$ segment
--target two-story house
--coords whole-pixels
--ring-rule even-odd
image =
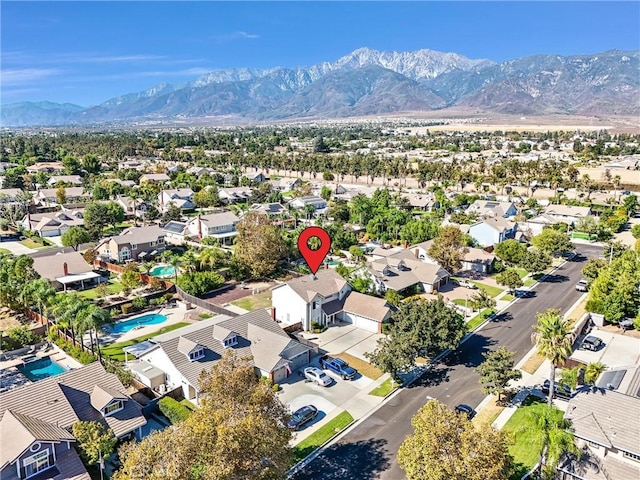
[[[509,202],[501,202],[486,200],[477,200],[467,208],[466,212],[470,214],[472,213],[477,215],[480,217],[497,217],[508,218],[517,214],[517,209],[513,203]]]
[[[507,239],[514,238],[516,233],[517,224],[499,216],[492,218],[487,218],[470,226],[468,234],[482,247],[487,247],[495,245],[502,242]]]
[[[128,228],[119,235],[103,239],[98,244],[95,248],[97,256],[119,262],[124,262],[130,260],[141,261],[154,256],[165,249],[165,233],[159,226],[153,225],[154,226],[136,227]]]
[[[82,185],[83,180],[81,176],[77,175],[53,175],[48,179],[47,184],[51,187],[55,186],[57,183],[61,183],[69,185],[76,186]]]
[[[170,178],[166,173],[147,173],[140,176],[139,180],[139,184],[142,185],[149,183],[150,184],[157,184],[171,181]]]
[[[258,375],[266,377],[277,383],[287,378],[292,373],[310,362],[312,349],[289,337],[264,308],[235,317],[219,315],[153,338],[153,343],[150,348],[138,355],[139,363],[134,363],[130,366],[135,376],[145,373],[141,365],[150,365],[164,373],[163,381],[169,389],[182,386],[184,397],[198,403],[199,399],[199,378],[202,371],[211,369],[222,357],[228,349],[241,357],[250,357]]]
[[[89,480],[88,475],[73,446],[75,439],[71,433],[72,425],[79,421],[97,421],[111,429],[118,439],[142,438],[142,428],[146,423],[141,406],[126,394],[126,390],[116,375],[107,372],[98,361],[83,367],[0,393],[0,477],[4,480],[16,480],[30,478],[61,480]]]
[[[332,269],[318,270],[317,275],[307,275],[291,280],[276,287],[272,291],[272,304],[275,311],[275,318],[279,321],[288,325],[300,323],[302,329],[306,331],[311,330],[313,324],[328,325],[340,321],[351,323],[358,327],[371,332],[382,332],[382,322],[386,322],[391,314],[391,307],[384,299],[378,298],[352,291],[352,287],[348,282]]]
[[[293,179],[289,178],[278,178],[280,179],[270,180],[270,184],[271,184],[274,190],[282,192],[288,192],[292,191],[297,187],[302,184],[302,180],[298,178]]]
[[[191,219],[187,222],[185,231],[187,235],[202,238],[210,237],[215,238],[225,243],[238,234],[236,229],[239,219],[234,213],[228,211],[204,215],[200,215]]]
[[[171,204],[183,210],[188,209],[193,209],[195,206],[193,202],[194,191],[190,188],[181,188],[177,189],[162,190],[158,195],[158,201],[161,211],[165,213]]]

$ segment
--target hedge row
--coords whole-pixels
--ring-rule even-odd
[[[158,403],[159,408],[163,415],[165,415],[173,425],[179,422],[184,420],[190,416],[191,412],[188,408],[179,402],[174,399],[170,397],[163,397]]]

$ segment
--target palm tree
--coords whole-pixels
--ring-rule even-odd
[[[177,279],[179,268],[182,263],[182,261],[179,256],[175,255],[169,257],[167,261],[169,265],[171,265],[174,269],[174,281],[177,285]]]
[[[588,364],[585,370],[585,383],[590,384],[594,384],[600,375],[606,370],[607,366],[600,362],[593,362]]]
[[[62,328],[71,333],[72,341],[75,345],[75,325],[78,312],[86,306],[77,294],[73,293],[57,297],[52,309],[55,318],[55,322]]]
[[[101,358],[101,354],[99,346],[99,330],[106,324],[113,323],[113,320],[108,310],[101,308],[96,305],[91,303],[84,309],[82,322],[89,332],[92,354],[94,351],[94,341],[93,332],[95,332],[95,348],[97,349],[98,357]]]
[[[56,291],[48,280],[41,278],[25,284],[22,291],[22,299],[24,307],[29,307],[32,302],[28,299],[32,299],[35,303],[41,316],[46,318],[46,311],[53,301],[56,294]],[[47,317],[46,322],[46,326],[47,332],[49,327],[49,321]]]
[[[558,309],[548,309],[547,311],[537,313],[537,324],[533,327],[535,331],[532,336],[532,340],[537,346],[539,353],[551,361],[550,380],[548,403],[551,408],[554,394],[555,380],[555,373],[556,367],[565,362],[572,352],[572,345],[573,341],[570,331],[569,322],[561,317]]]
[[[142,265],[147,275],[150,275],[151,270],[156,266],[156,263],[151,261],[147,261],[149,262],[144,262],[143,265]]]
[[[182,256],[180,260],[183,268],[187,271],[195,271],[197,264],[197,258],[192,250],[187,250]]]

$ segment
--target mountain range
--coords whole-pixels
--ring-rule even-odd
[[[611,51],[590,55],[535,55],[497,63],[487,59],[470,59],[455,53],[443,53],[425,49],[412,52],[384,52],[363,47],[333,62],[324,62],[308,67],[256,69],[244,68],[213,71],[190,82],[174,85],[162,83],[141,92],[131,93],[110,99],[99,105],[86,108],[77,105],[46,102],[27,102],[3,105],[0,119],[3,126],[60,125],[84,125],[111,122],[123,123],[148,120],[167,121],[192,118],[222,117],[244,121],[267,121],[305,119],[338,118],[408,112],[430,111],[457,106],[499,113],[527,115],[564,114],[605,116],[640,114],[640,51]]]

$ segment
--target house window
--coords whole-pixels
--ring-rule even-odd
[[[162,244],[164,243],[164,237],[159,237],[157,241],[157,243]]]
[[[104,408],[104,415],[106,416],[121,410],[124,408],[123,402],[119,400],[107,405],[108,406]]]
[[[225,338],[224,345],[225,347],[229,347],[237,345],[237,338],[235,335],[226,339]]]
[[[23,464],[25,471],[25,477],[28,478],[38,473],[51,467],[49,453],[49,449],[47,448],[36,454],[23,460]]]
[[[623,453],[624,457],[629,458],[636,461],[640,461],[640,455],[634,453],[623,451]]]
[[[151,248],[152,247],[156,245],[156,242],[155,241],[151,241],[150,244]]]
[[[137,246],[136,244],[132,244],[131,247],[132,250],[137,250]]]
[[[312,304],[312,308],[314,311],[317,307],[317,303],[314,301]]]
[[[189,357],[190,361],[194,361],[204,357],[204,349],[200,348],[201,349],[195,350],[189,353]]]

